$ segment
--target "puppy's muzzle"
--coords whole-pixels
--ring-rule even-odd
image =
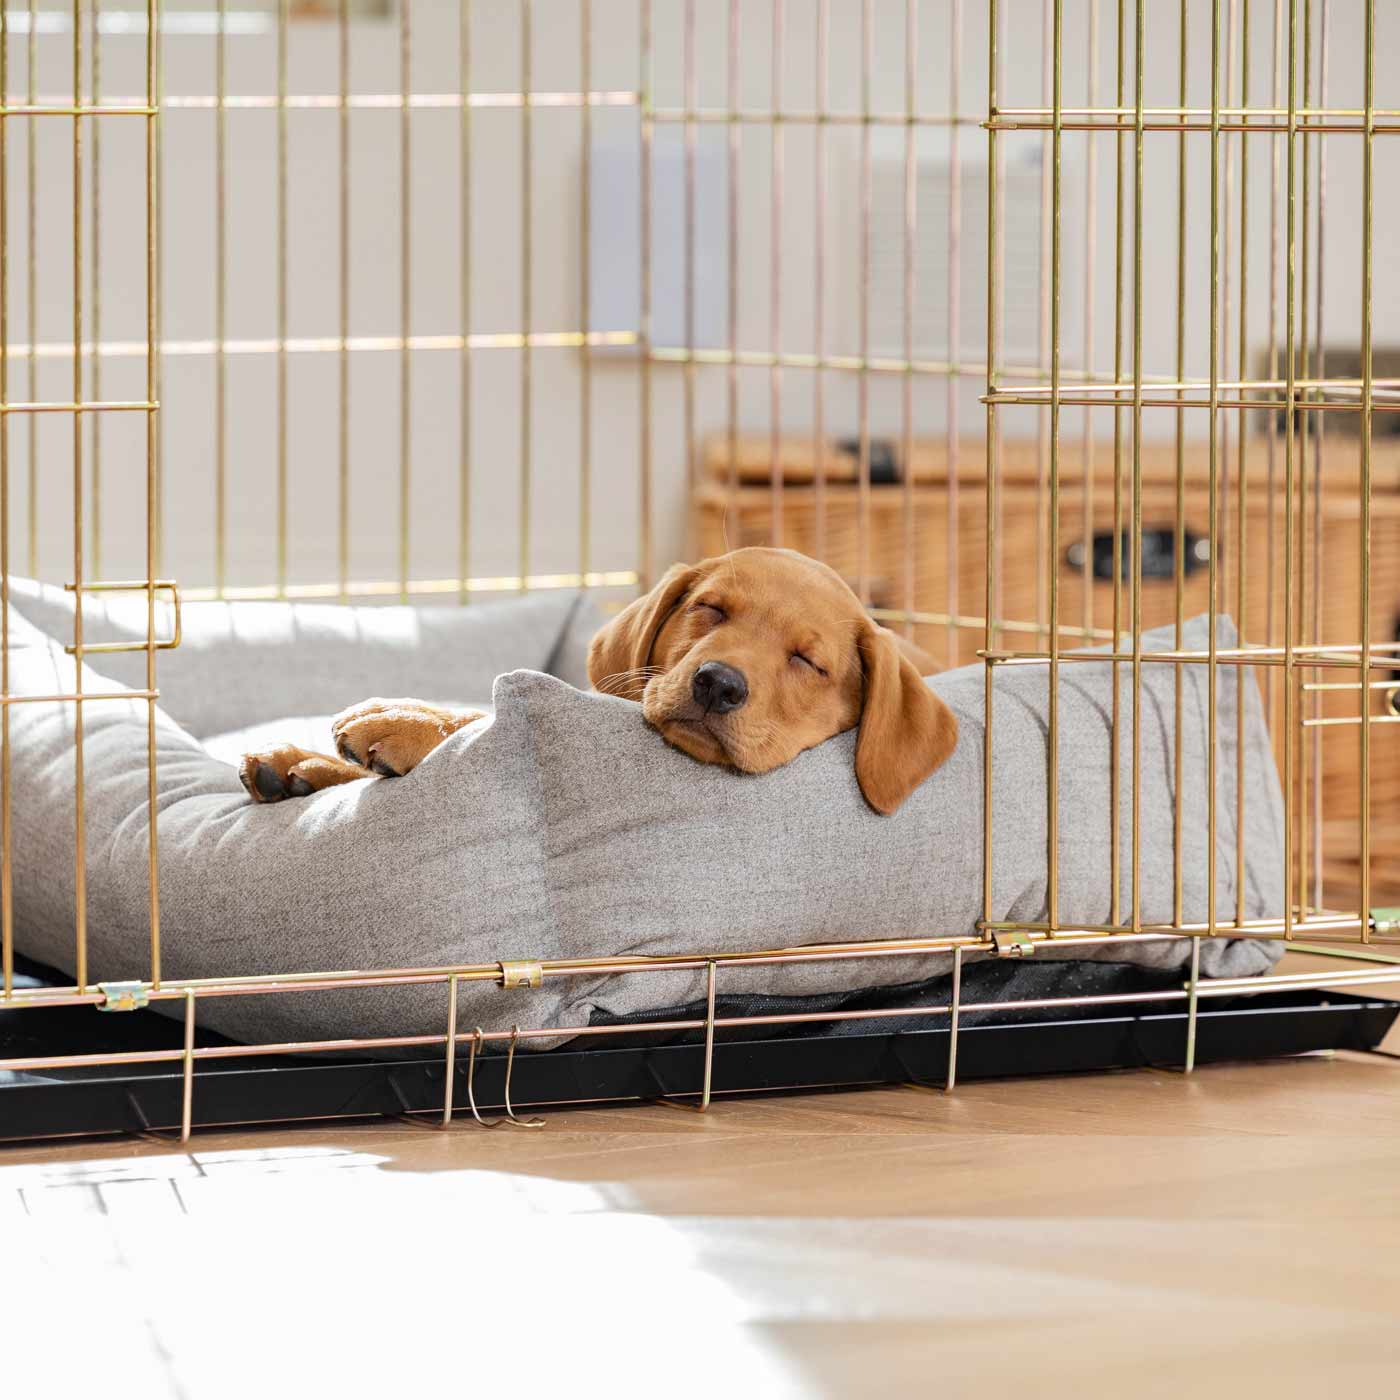
[[[723,715],[738,709],[746,703],[749,695],[748,683],[743,673],[723,662],[711,661],[698,667],[692,679],[692,697],[705,713]]]

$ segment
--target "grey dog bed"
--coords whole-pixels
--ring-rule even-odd
[[[186,609],[186,647],[162,658],[157,734],[162,926],[167,979],[765,948],[829,941],[972,933],[982,910],[983,668],[976,666],[931,679],[962,726],[957,753],[893,817],[877,817],[863,802],[853,774],[854,733],[839,736],[773,773],[754,777],[696,764],[643,724],[637,704],[575,688],[596,615],[574,598],[557,594],[462,610],[346,609],[239,603]],[[233,769],[205,746],[238,724],[320,714],[372,692],[471,700],[501,665],[521,667],[494,678],[494,715],[450,738],[407,778],[351,784],[270,808],[250,805]],[[146,705],[122,700],[85,707],[90,977],[99,981],[148,975]],[[12,705],[14,911],[21,951],[71,973],[74,916],[72,704]],[[1046,674],[1041,667],[1000,668],[995,689],[993,915],[1035,921],[1046,909]],[[1108,919],[1110,665],[1077,663],[1062,668],[1060,715],[1060,918],[1096,924]],[[1250,918],[1277,913],[1283,892],[1281,795],[1256,689],[1247,683],[1244,755],[1235,753],[1235,672],[1218,673],[1218,904],[1223,914],[1235,904],[1234,792],[1242,756],[1246,797],[1244,904]],[[202,1024],[244,1041],[442,1033],[447,1003],[440,984],[207,999],[199,1004]],[[704,991],[700,972],[552,977],[538,991],[506,992],[484,982],[461,986],[461,1024],[569,1027],[692,1001]],[[1173,668],[1148,664],[1143,671],[1142,917],[1149,923],[1171,918]],[[720,982],[725,995],[810,996],[926,979],[946,972],[950,959],[933,955],[726,968]],[[18,586],[10,616],[11,690],[39,696],[71,689],[75,671],[58,638],[71,632],[71,605],[62,593]],[[1188,922],[1206,918],[1205,667],[1184,671],[1184,905]],[[1248,975],[1272,965],[1273,944],[1218,938],[1202,949],[1206,975]],[[1189,946],[1176,941],[1120,944],[1092,955],[1163,970],[1181,965]],[[87,640],[144,634],[144,603],[135,611],[92,607]],[[85,690],[113,691],[145,658],[114,655],[83,671]],[[1122,792],[1130,792],[1129,668],[1123,667]],[[1205,646],[1206,623],[1188,626],[1187,647]],[[1167,631],[1147,638],[1154,649],[1172,643]]]

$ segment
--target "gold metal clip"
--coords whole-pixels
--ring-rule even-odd
[[[1025,932],[1020,930],[1008,931],[993,931],[993,941],[997,956],[1002,957],[1022,958],[1032,956],[1036,946]]]
[[[543,979],[542,964],[537,960],[517,960],[498,962],[501,973],[501,985],[503,989],[540,988]]]
[[[152,581],[149,585],[144,581],[130,581],[98,582],[83,583],[81,593],[126,592],[144,593],[149,591],[169,593],[173,611],[173,629],[170,638],[155,638],[150,644],[150,648],[156,650],[178,649],[182,640],[182,602],[177,582],[173,580]],[[82,655],[139,652],[148,650],[148,643],[143,640],[128,642],[115,642],[83,644]],[[64,647],[67,654],[76,654],[79,648],[70,643]],[[79,592],[75,583],[69,582],[64,585],[65,591]]]
[[[511,1098],[511,1086],[516,1049],[520,1031],[519,1025],[513,1025],[508,1048],[504,1087],[504,1101],[507,1120],[513,1126],[530,1129],[545,1128],[544,1119],[537,1117],[522,1119],[515,1114]]]
[[[136,981],[98,983],[98,989],[105,999],[97,1005],[97,1010],[105,1012],[125,1012],[138,1010],[147,1007],[149,1003],[149,992],[144,983]]]

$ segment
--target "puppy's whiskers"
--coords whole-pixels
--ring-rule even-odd
[[[641,691],[650,679],[665,673],[664,668],[653,666],[644,666],[616,672],[600,678],[593,687],[597,691],[616,695],[622,698],[631,698],[627,692],[634,690]]]

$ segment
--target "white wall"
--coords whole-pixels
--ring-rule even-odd
[[[206,340],[213,331],[214,223],[213,113],[175,110],[165,123],[165,334],[171,341]],[[228,113],[228,336],[257,339],[275,335],[275,116],[270,110]],[[290,336],[337,334],[338,121],[333,110],[290,113]],[[472,117],[472,330],[488,334],[520,325],[520,114],[479,108]],[[167,358],[164,392],[168,570],[193,587],[212,578],[214,360],[206,355]],[[268,582],[275,561],[275,360],[269,355],[228,357],[229,582]],[[399,322],[398,113],[390,110],[352,113],[352,336],[397,335]],[[413,115],[413,333],[450,336],[460,331],[459,115],[451,109]],[[511,349],[472,356],[471,574],[516,571],[521,362]],[[291,579],[330,580],[336,567],[337,356],[290,355]],[[391,578],[397,566],[399,357],[368,352],[354,357],[351,400],[352,574]],[[413,355],[412,536],[416,577],[456,575],[461,361],[454,351]],[[578,109],[538,109],[533,117],[534,319],[537,330],[575,328],[580,321]],[[532,571],[570,570],[577,561],[580,353],[548,348],[534,354]],[[637,561],[639,372],[633,355],[611,352],[593,357],[593,567],[629,568]],[[102,339],[144,337],[142,124],[138,118],[102,122]],[[71,121],[37,120],[39,341],[71,338]],[[859,343],[859,127],[835,124],[828,131],[827,353],[854,353]],[[1149,137],[1144,190],[1144,338],[1148,371],[1171,371],[1175,337],[1176,139]],[[780,259],[784,349],[812,349],[814,138],[810,123],[786,128]],[[743,127],[740,160],[740,344],[758,350],[770,345],[771,136],[763,126]],[[1330,139],[1325,255],[1328,339],[1343,345],[1358,341],[1360,162],[1357,137]],[[102,426],[104,575],[141,573],[144,457],[140,415],[109,416]],[[663,367],[654,374],[656,517],[659,560],[681,552],[685,462],[680,371]],[[66,419],[45,417],[37,441],[39,568],[47,577],[70,577],[72,450]],[[1190,136],[1187,317],[1190,373],[1204,373],[1209,302],[1209,139]],[[1065,356],[1083,340],[1086,136],[1065,136]],[[1377,140],[1376,340],[1388,343],[1400,298],[1394,142]],[[518,7],[507,0],[473,4],[474,88],[504,92],[520,85]],[[638,0],[593,0],[593,86],[631,90],[638,75]],[[419,92],[457,91],[457,5],[414,0],[413,84]],[[571,0],[535,0],[534,86],[573,90],[579,83],[578,6]],[[1100,136],[1095,292],[1099,368],[1107,370],[1113,331],[1113,139]],[[1039,103],[1042,0],[1008,0],[1006,106]],[[25,129],[17,118],[9,129],[10,337],[26,340]],[[921,0],[916,102],[926,113],[948,109],[950,0]],[[1256,138],[1251,179],[1251,341],[1266,332],[1270,163],[1266,138]],[[877,0],[872,92],[877,111],[904,108],[904,0]],[[784,105],[813,106],[816,0],[785,0]],[[858,110],[861,70],[858,0],[831,0],[830,105]],[[289,87],[295,93],[335,91],[335,25],[300,21],[291,28]],[[741,0],[741,107],[770,103],[770,0]],[[399,83],[396,21],[354,22],[353,88],[392,93]],[[1362,0],[1331,0],[1333,105],[1359,106]],[[273,92],[276,31],[246,21],[227,42],[230,93]],[[1149,5],[1147,104],[1175,101],[1178,5]],[[697,4],[700,105],[726,104],[726,4]],[[657,104],[682,103],[682,0],[654,0]],[[213,91],[213,39],[171,34],[165,47],[168,95]],[[962,110],[985,113],[985,5],[965,2]],[[104,90],[128,96],[140,92],[143,37],[108,33],[102,44]],[[1064,102],[1075,106],[1087,97],[1087,0],[1066,4]],[[26,569],[28,426],[11,427],[14,567]],[[1192,0],[1191,103],[1209,103],[1209,0]],[[40,92],[71,90],[71,35],[40,37]],[[825,375],[826,419],[833,434],[855,433],[856,377]],[[726,372],[712,367],[697,374],[697,431],[726,423]],[[797,432],[811,425],[813,377],[794,370],[782,376],[783,426]],[[753,368],[740,374],[740,426],[769,428],[769,374]],[[636,109],[595,110],[596,141],[614,149],[636,149]],[[104,397],[141,398],[144,360],[103,358]],[[1271,3],[1253,0],[1255,101],[1269,86]],[[916,432],[942,431],[948,395],[941,380],[917,382]],[[899,382],[878,376],[870,391],[875,432],[899,432]],[[44,359],[35,395],[70,398],[71,359]],[[1110,100],[1116,5],[1101,3],[1101,100]],[[963,305],[963,353],[981,357],[985,309]],[[1381,5],[1379,54],[1400,46],[1400,15]],[[1036,161],[1043,137],[1006,136],[1007,159]],[[969,170],[985,159],[986,133],[971,128],[960,137]],[[925,127],[916,137],[921,158],[945,154],[947,133]],[[24,84],[24,35],[11,35],[11,93]],[[703,126],[697,141],[723,165],[726,128]],[[1377,63],[1380,105],[1400,106],[1390,65]],[[903,130],[877,129],[876,155],[901,156]],[[965,256],[980,263],[979,210],[968,209]],[[963,424],[980,426],[975,380],[960,392]],[[11,397],[30,397],[24,362],[11,361]],[[679,128],[658,128],[658,160],[679,148]],[[1009,431],[1032,431],[1029,415],[1007,414]],[[1169,431],[1171,413],[1148,415],[1153,431]]]

